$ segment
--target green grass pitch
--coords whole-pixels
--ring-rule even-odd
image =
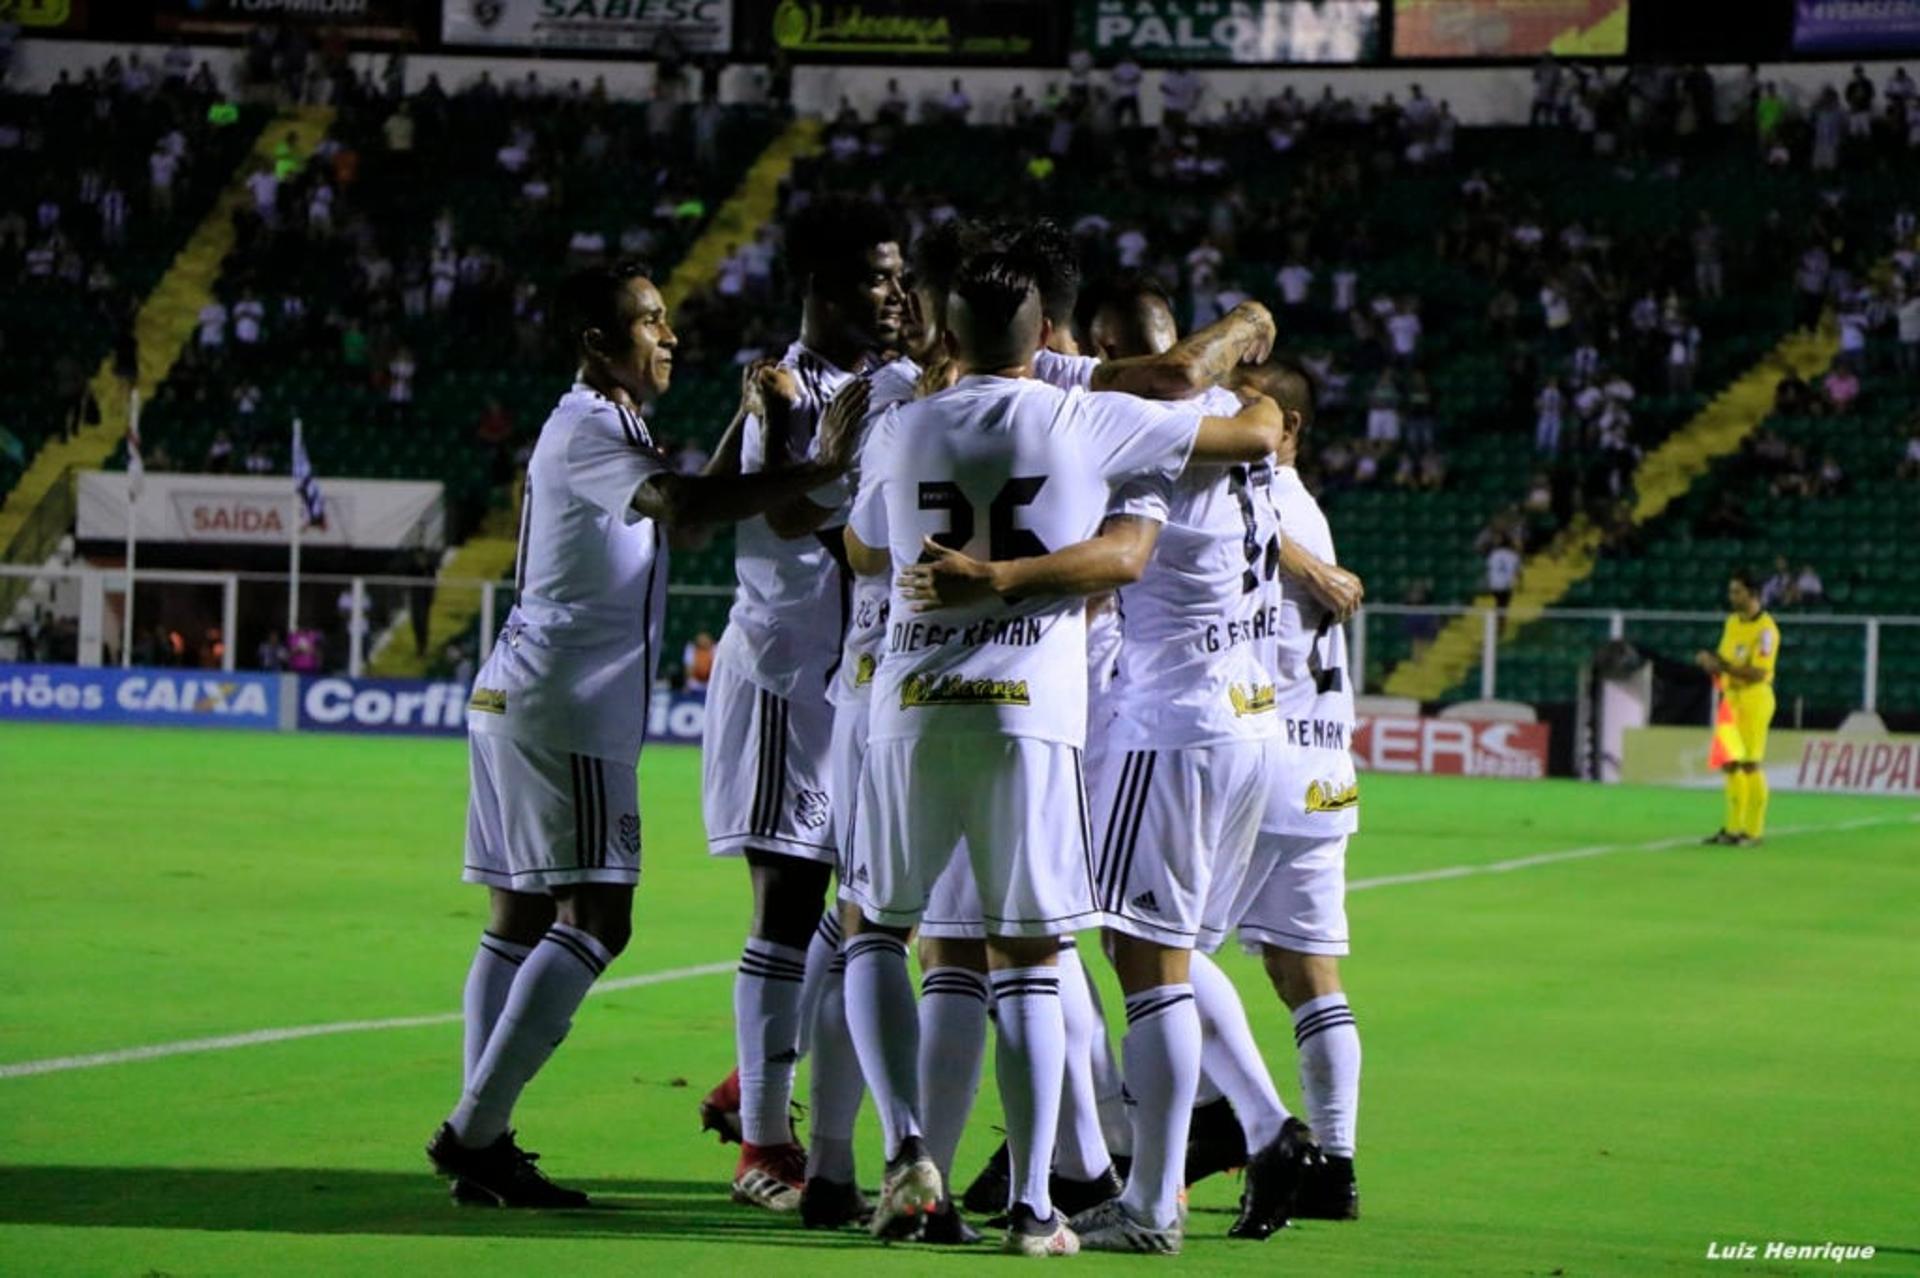
[[[544,1215],[455,1210],[419,1152],[457,1089],[459,988],[484,911],[481,891],[457,882],[466,767],[460,742],[8,725],[0,728],[0,1065],[286,1027],[442,1015],[437,1021],[0,1078],[0,1273],[23,1275],[953,1273],[1016,1263],[987,1254],[880,1248],[853,1232],[823,1237],[726,1201],[732,1151],[696,1134],[695,1102],[731,1060],[730,979],[724,969],[596,996],[522,1106],[517,1124],[555,1176],[597,1192],[602,1210]],[[1238,1184],[1221,1177],[1196,1189],[1188,1253],[1177,1261],[1084,1256],[1082,1269],[1238,1274],[1566,1274],[1832,1272],[1832,1262],[1750,1266],[1706,1261],[1710,1241],[1872,1242],[1878,1257],[1842,1268],[1877,1275],[1920,1272],[1919,1088],[1920,804],[1824,797],[1777,796],[1770,842],[1752,851],[1675,844],[1718,825],[1718,795],[1576,785],[1369,776],[1351,864],[1356,952],[1347,974],[1366,1049],[1360,1127],[1363,1220],[1301,1225],[1261,1245],[1223,1239]],[[742,939],[748,897],[741,868],[703,855],[694,753],[657,748],[641,768],[647,847],[635,942],[609,978],[730,963]],[[1298,1100],[1288,1022],[1252,961],[1228,955],[1287,1097]],[[960,1161],[968,1175],[991,1146],[998,1105],[989,1081]],[[1424,874],[1576,849],[1593,853],[1481,873]],[[869,1106],[860,1147],[869,1184],[879,1169]]]

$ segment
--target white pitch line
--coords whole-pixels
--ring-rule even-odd
[[[454,1012],[431,1015],[341,1022],[258,1030],[236,1034],[163,1043],[91,1054],[0,1064],[0,1079],[15,1078],[349,1033],[428,1027],[459,1022],[464,1013]],[[1347,885],[1350,892],[1382,887],[1424,883],[1506,872],[1624,852],[1662,851],[1698,843],[1694,838],[1669,838],[1637,844],[1605,844],[1537,854],[1486,863],[1450,866],[1426,871],[1353,880]],[[731,961],[664,970],[597,983],[589,992],[595,995],[730,972],[737,966]],[[1920,824],[1920,816],[1889,818],[1865,818],[1827,825],[1782,828],[1770,833],[1769,838],[1788,838],[1811,833],[1826,833],[1888,825]]]
[[[0,1065],[0,1079],[83,1069],[189,1054],[212,1052],[324,1036],[371,1031],[428,1027],[462,1021],[463,1012],[342,1022],[259,1030],[223,1036],[185,1040],[97,1053]],[[597,983],[588,993],[595,995],[734,971],[738,963],[723,962],[659,971]]]

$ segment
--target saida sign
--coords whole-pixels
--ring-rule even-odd
[[[1031,0],[780,0],[772,13],[771,32],[775,46],[799,55],[945,59],[1031,59],[1043,51],[1048,23],[1046,4]]]

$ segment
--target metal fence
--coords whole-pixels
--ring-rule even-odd
[[[230,670],[260,668],[258,644],[286,626],[288,577],[279,573],[161,569],[137,569],[132,647],[125,642],[127,572],[76,564],[60,567],[0,566],[0,583],[16,596],[9,614],[0,617],[0,658],[91,665],[141,664],[143,642],[159,627],[184,640],[185,651],[159,654],[162,664],[190,664]],[[1555,609],[1508,635],[1501,611],[1480,607],[1377,604],[1367,607],[1348,624],[1351,664],[1362,692],[1383,693],[1390,673],[1459,617],[1474,617],[1478,640],[1475,664],[1447,695],[1540,702],[1573,700],[1581,670],[1608,640],[1624,640],[1649,652],[1680,660],[1716,644],[1724,613],[1620,609]],[[476,621],[460,633],[466,660],[483,661],[514,597],[511,582],[401,576],[306,574],[295,606],[302,623],[328,638],[324,669],[359,676],[384,645],[414,643],[434,599],[465,594],[454,611],[471,611]],[[1783,707],[1796,700],[1826,708],[1920,712],[1920,616],[1863,616],[1797,612],[1783,615]],[[685,606],[668,612],[712,619],[731,586],[675,583],[669,594]]]

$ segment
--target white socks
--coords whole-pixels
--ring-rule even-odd
[[[789,1114],[795,1063],[798,1059],[802,984],[806,968],[806,952],[759,938],[748,938],[740,961],[734,991],[737,1060],[740,1075],[742,1139],[757,1147],[790,1144],[793,1138]]]
[[[977,1094],[984,1060],[989,994],[987,977],[964,967],[941,966],[924,972],[918,1014],[920,1034],[918,1076],[928,1153],[945,1178],[950,1176],[953,1158]]]
[[[918,1083],[919,1025],[903,941],[885,933],[862,933],[845,942],[842,950],[846,960],[844,1000],[847,1022],[863,1075],[873,1095],[883,1131],[886,1158],[891,1161],[905,1137],[920,1135]]]
[[[1361,1056],[1361,1047],[1356,1023],[1344,993],[1332,993],[1308,1001],[1293,1012],[1295,1040],[1299,1051],[1303,1102],[1314,1137],[1327,1154],[1351,1159],[1354,1155]]]
[[[1011,1164],[1012,1204],[1026,1203],[1042,1221],[1052,1218],[1052,1208],[1048,1185],[1054,1141],[1058,1127],[1066,1054],[1064,1017],[1061,1006],[1059,969],[1052,965],[994,971],[990,976],[998,1029],[996,1067],[1005,1118]]]
[[[1135,1216],[1157,1228],[1167,1228],[1177,1221],[1179,1194],[1184,1182],[1187,1143],[1194,1095],[1200,1075],[1201,1023],[1191,984],[1170,984],[1126,997],[1127,1031],[1123,1043],[1125,1069],[1135,1101],[1134,1159],[1121,1201]]]
[[[469,1148],[485,1148],[505,1133],[519,1095],[565,1037],[578,1006],[613,956],[587,932],[556,922],[523,961],[508,992],[506,1002],[460,1102],[448,1120],[458,1141]]]
[[[817,1011],[824,996],[824,987],[839,958],[842,931],[836,902],[829,900],[827,909],[823,911],[806,953],[799,1011],[798,1055],[803,1058],[811,1054]],[[843,966],[838,970],[843,975]]]
[[[1062,938],[1058,964],[1060,997],[1065,1033],[1066,1065],[1059,1126],[1053,1157],[1053,1170],[1066,1179],[1088,1181],[1104,1172],[1113,1163],[1103,1134],[1094,1067],[1095,1038],[1105,1040],[1105,1030],[1091,993],[1090,979],[1083,966],[1073,938]]]
[[[1250,1029],[1244,1007],[1228,976],[1207,956],[1195,950],[1191,957],[1190,978],[1204,1033],[1203,1054],[1205,1072],[1231,1104],[1246,1134],[1249,1153],[1255,1153],[1275,1139],[1288,1115]]]
[[[813,1047],[810,1063],[811,1134],[808,1144],[808,1175],[850,1184],[855,1180],[854,1127],[866,1088],[848,1027],[844,995],[845,959],[837,954],[822,977],[811,1036]]]
[[[484,931],[468,973],[463,995],[464,1029],[463,1062],[463,1089],[471,1086],[476,1068],[507,999],[508,992],[521,965],[532,951],[531,947],[509,941]]]
[[[1131,1157],[1133,1150],[1131,1103],[1128,1098],[1121,1069],[1113,1051],[1098,990],[1089,973],[1085,982],[1088,998],[1098,1022],[1091,1046],[1092,1066],[1100,1121],[1107,1149],[1113,1158]]]

